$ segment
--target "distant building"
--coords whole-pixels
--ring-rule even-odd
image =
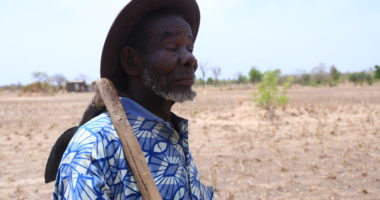
[[[85,81],[83,80],[80,80],[76,81],[70,81],[66,82],[66,88],[67,92],[84,92],[88,91],[88,87]]]

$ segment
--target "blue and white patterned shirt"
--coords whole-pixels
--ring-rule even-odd
[[[113,126],[108,113],[104,112],[79,128],[70,142],[62,158],[56,179],[55,188],[53,199],[68,199],[72,200],[87,199],[115,199],[119,200],[130,199],[142,199],[133,176],[124,156],[120,141]],[[201,184],[198,173],[190,153],[188,143],[188,129],[187,120],[178,117],[173,114],[178,128],[174,129],[170,124],[147,110],[129,98],[121,98],[121,103],[127,111],[127,117],[141,146],[150,170],[160,193],[163,199],[174,199],[179,200],[196,199],[213,199],[213,192],[211,188]]]

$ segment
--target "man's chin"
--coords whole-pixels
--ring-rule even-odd
[[[158,94],[162,97],[167,100],[169,100],[180,103],[187,101],[189,101],[193,100],[196,96],[196,92],[190,89],[191,90],[183,91],[171,91],[167,93],[163,94]]]

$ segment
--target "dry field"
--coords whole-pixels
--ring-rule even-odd
[[[354,200],[371,199],[380,199],[380,85],[357,87],[345,85],[334,88],[318,88],[296,87],[289,90],[290,102],[287,107],[268,114],[265,110],[258,108],[252,100],[253,88],[197,88],[198,96],[195,101],[176,105],[174,109],[176,113],[190,120],[190,144],[194,158],[200,171],[203,182],[214,186],[216,199],[311,199],[315,200],[328,199],[350,199]],[[77,124],[92,94],[61,94],[54,96],[46,96],[20,97],[11,93],[1,93],[0,98],[0,200],[15,199],[50,199],[53,185],[43,183],[43,173],[48,154],[56,138],[66,129]]]

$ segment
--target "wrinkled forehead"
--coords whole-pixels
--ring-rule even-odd
[[[146,22],[147,30],[151,36],[155,38],[159,37],[159,39],[163,40],[168,38],[180,36],[184,36],[188,38],[193,41],[193,37],[191,28],[188,22],[185,21],[182,16],[179,15],[174,13],[162,13],[162,14],[154,16],[153,18],[153,16]]]

